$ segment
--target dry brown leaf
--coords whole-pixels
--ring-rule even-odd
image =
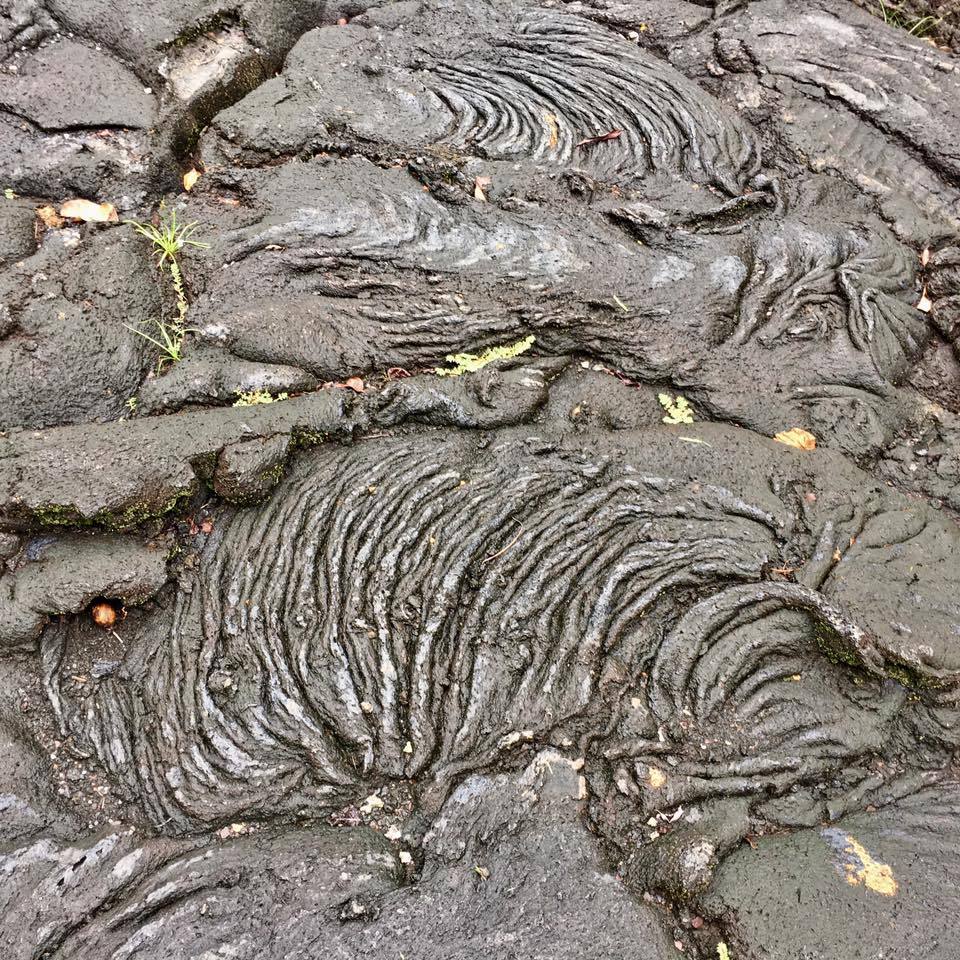
[[[794,428],[776,434],[773,439],[779,442],[789,446],[808,451],[816,449],[816,440],[815,436],[807,431],[800,428]]]
[[[60,209],[60,217],[88,222],[118,222],[118,217],[116,210],[112,204],[108,203],[97,204],[91,201],[83,199],[74,199],[65,202]]]
[[[924,288],[920,300],[916,306],[916,308],[922,312],[929,313],[932,307],[932,301],[927,294],[926,288]]]
[[[365,393],[365,386],[363,380],[358,377],[351,377],[343,382],[343,386],[353,390],[358,393]]]
[[[929,247],[926,247],[922,252],[920,256],[920,261],[922,266],[927,266],[929,263],[931,255]]]
[[[192,168],[183,175],[182,179],[184,190],[188,192],[192,189],[200,177],[200,173],[194,168]]]
[[[44,206],[37,209],[37,216],[46,227],[52,229],[56,229],[63,226],[64,221],[57,213],[53,206]]]

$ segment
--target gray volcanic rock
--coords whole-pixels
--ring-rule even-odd
[[[156,594],[167,580],[166,558],[162,549],[146,547],[135,540],[118,537],[94,538],[68,535],[61,537],[49,537],[28,544],[25,549],[26,561],[0,579],[3,601],[0,607],[0,636],[6,646],[28,645],[35,641],[50,615],[79,612],[97,597],[115,598],[121,602],[140,603]]]
[[[390,888],[398,866],[385,841],[371,830],[339,831],[328,828],[244,837],[242,827],[236,836],[208,842],[144,838],[129,829],[106,832],[72,848],[45,836],[9,852],[3,862],[9,881],[2,896],[10,932],[4,941],[17,959],[54,951],[63,957],[120,956],[132,949],[148,949],[168,956],[215,955],[254,958],[269,950],[291,957],[295,948],[325,950],[325,923],[336,923],[343,906]]]
[[[417,150],[442,144],[454,151],[474,152],[490,160],[524,157],[568,166],[576,160],[579,140],[619,125],[623,129],[615,150],[594,152],[583,159],[589,171],[628,178],[662,170],[677,171],[736,195],[760,169],[754,135],[739,119],[672,70],[625,40],[619,42],[586,19],[543,8],[487,3],[472,5],[446,0],[425,11],[431,26],[426,36],[412,36],[399,9],[388,7],[367,11],[342,30],[317,29],[306,35],[291,52],[282,74],[215,119],[214,130],[232,145],[258,152],[291,154],[341,138],[371,145]],[[269,132],[260,125],[266,116],[272,117]],[[505,114],[513,123],[498,123]]]
[[[0,90],[0,109],[23,118],[47,133],[81,127],[121,127],[136,129],[149,127],[155,118],[155,102],[135,76],[100,49],[93,49],[75,41],[63,40],[43,47],[32,57],[19,62],[15,59],[16,75],[5,79]]]
[[[760,841],[756,849],[744,847],[722,864],[706,906],[709,911],[730,918],[735,957],[781,960],[809,957],[825,960],[876,960],[888,956],[917,957],[949,957],[955,949],[955,934],[951,920],[937,908],[943,891],[957,890],[957,856],[958,793],[956,783],[920,791],[894,805],[844,819],[833,825]]]
[[[505,956],[606,958],[613,952],[638,960],[665,960],[675,954],[674,944],[659,922],[661,912],[633,900],[624,887],[602,869],[596,842],[579,821],[582,781],[566,759],[545,751],[521,775],[471,779],[452,797],[435,829],[423,840],[424,873],[416,886],[398,884],[405,872],[399,849],[368,828],[264,831],[238,824],[208,844],[140,838],[127,831],[98,837],[79,849],[66,849],[46,837],[15,850],[4,861],[8,877],[6,907],[14,911],[23,932],[41,929],[40,947],[73,958],[87,957],[93,949],[115,957],[134,947],[180,957],[197,950],[252,960],[268,950],[289,958],[382,956],[386,950],[427,957],[465,957],[483,946]],[[29,956],[29,935],[10,942],[16,957]],[[478,927],[464,927],[463,917],[477,916]],[[462,836],[474,837],[464,849]]]
[[[0,344],[0,430],[33,429],[118,418],[127,410],[126,404],[152,364],[145,341],[134,333],[161,312],[161,303],[150,262],[138,243],[127,242],[117,229],[91,230],[81,237],[76,229],[66,228],[51,235],[36,253],[0,271],[0,288],[4,296],[8,327]]]
[[[201,413],[142,419],[128,425],[120,422],[37,432],[20,431],[0,440],[0,525],[15,528],[31,521],[49,525],[85,525],[97,522],[112,528],[127,528],[168,512],[196,489],[200,479],[210,479],[220,449],[245,439],[280,435],[312,444],[330,433],[349,433],[351,425],[345,418],[346,403],[343,393],[318,393],[300,399],[250,407],[218,409],[211,415]]]
[[[555,743],[595,722],[596,710],[625,698],[641,662],[648,665],[645,694],[665,740],[728,736],[670,781],[676,803],[685,789],[705,799],[696,779],[723,770],[711,793],[724,796],[724,783],[752,770],[759,791],[763,772],[780,788],[828,773],[840,761],[887,749],[892,724],[921,725],[950,748],[955,739],[943,717],[937,730],[927,720],[940,707],[950,712],[959,678],[955,630],[960,570],[934,561],[960,548],[957,527],[909,510],[888,512],[882,492],[866,484],[854,502],[820,502],[800,519],[791,493],[782,499],[760,496],[742,467],[700,464],[687,474],[687,443],[663,435],[657,468],[649,459],[650,435],[638,434],[601,453],[544,438],[487,441],[369,441],[359,450],[323,449],[299,464],[262,509],[242,511],[212,537],[174,610],[130,650],[124,676],[88,686],[59,703],[74,738],[86,739],[157,823],[189,828],[269,811],[278,814],[361,796],[384,778],[413,780],[435,804],[462,773],[482,770],[526,741]],[[682,587],[704,595],[656,644],[644,620]],[[876,551],[894,575],[884,582],[886,605],[852,606],[850,598]],[[697,432],[695,438],[763,461],[776,452],[738,432]],[[895,573],[901,563],[914,570],[928,557],[934,563],[922,580],[939,599],[931,606]],[[753,699],[754,672],[780,658],[784,665],[769,678],[763,704]],[[802,569],[798,583],[765,581],[764,570],[787,561]],[[832,669],[823,651],[862,670],[852,704],[849,671]],[[884,681],[907,671],[924,696],[908,701],[903,688]],[[813,489],[833,486],[829,460],[806,483]],[[50,663],[62,663],[70,642],[60,636]],[[158,724],[130,726],[130,716],[157,716]],[[812,724],[831,745],[822,751],[809,733]],[[789,491],[804,473],[786,474],[779,483]],[[770,757],[737,758],[746,745]],[[198,684],[212,708],[198,711]],[[909,607],[922,609],[923,635]],[[604,555],[618,558],[609,568],[597,567]],[[862,714],[868,688],[877,700]],[[261,574],[248,566],[255,549]]]

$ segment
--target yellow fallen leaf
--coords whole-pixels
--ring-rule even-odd
[[[55,229],[63,226],[63,219],[57,213],[53,206],[44,206],[37,209],[36,213],[41,222],[48,228]]]
[[[475,178],[474,191],[474,198],[481,202],[487,202],[486,191],[490,186],[492,181],[489,176],[478,176]]]
[[[776,434],[773,439],[779,442],[789,446],[808,451],[816,449],[816,439],[813,434],[800,428],[794,428]]]
[[[659,789],[666,783],[667,779],[666,775],[659,769],[651,766],[648,770],[648,780],[652,789]]]
[[[65,202],[60,209],[60,217],[88,222],[117,222],[119,218],[113,204],[107,203],[98,204],[84,199],[74,199]]]
[[[201,174],[194,168],[192,168],[184,174],[182,179],[184,190],[189,192],[197,182]]]
[[[556,115],[550,112],[545,112],[545,118],[549,131],[549,146],[552,150],[557,147],[559,140],[559,129]]]

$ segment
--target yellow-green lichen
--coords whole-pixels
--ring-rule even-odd
[[[494,361],[507,360],[512,359],[528,350],[535,343],[535,337],[531,335],[513,344],[493,347],[479,354],[464,353],[451,355],[447,355],[445,359],[455,365],[450,368],[436,368],[435,373],[440,376],[459,376],[466,373],[476,372]]]
[[[235,407],[242,407],[266,404],[287,400],[289,395],[285,392],[280,393],[274,397],[268,390],[256,390],[252,391],[238,393],[238,398],[233,405]]]

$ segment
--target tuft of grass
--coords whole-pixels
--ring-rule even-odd
[[[157,370],[161,371],[165,363],[175,363],[181,361],[183,354],[183,343],[188,329],[176,322],[166,322],[160,317],[142,323],[153,324],[155,336],[145,330],[143,326],[137,327],[125,324],[130,330],[157,347],[159,352]]]
[[[459,376],[465,373],[475,372],[481,369],[493,361],[511,359],[521,354],[530,348],[535,341],[535,337],[531,335],[511,345],[503,345],[491,348],[478,355],[466,353],[446,356],[446,360],[456,366],[449,368],[435,368],[435,373],[440,376]]]
[[[923,38],[929,36],[941,22],[941,18],[928,15],[921,17],[911,17],[903,12],[901,5],[886,4],[883,0],[879,0],[879,14],[888,25],[901,29],[918,38]]]
[[[287,400],[289,395],[285,392],[279,394],[275,397],[271,395],[269,391],[265,390],[255,390],[257,391],[243,392],[239,393],[237,401],[232,405],[235,407],[243,407],[264,404]]]
[[[131,330],[157,347],[159,351],[158,373],[164,364],[178,362],[182,357],[183,343],[187,333],[186,319],[189,307],[185,282],[178,257],[186,247],[206,249],[210,244],[193,239],[198,223],[178,224],[176,210],[167,211],[161,202],[159,225],[129,220],[124,222],[153,245],[158,269],[169,275],[177,312],[175,317],[168,319],[161,317],[146,322],[153,325],[155,336],[147,332],[141,327],[126,326]]]
[[[160,223],[157,227],[151,223],[143,223],[132,220],[124,221],[128,225],[133,226],[137,233],[149,240],[155,246],[158,257],[158,266],[161,267],[168,261],[176,263],[177,256],[185,247],[208,248],[210,244],[192,239],[199,225],[196,221],[184,225],[178,224],[176,211],[171,209],[167,215],[164,205],[160,204]]]

